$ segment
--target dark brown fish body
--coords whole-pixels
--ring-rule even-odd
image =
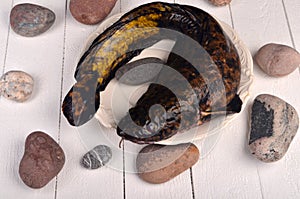
[[[166,139],[180,131],[184,131],[209,119],[215,113],[238,112],[241,104],[240,100],[236,98],[236,94],[240,79],[240,64],[238,55],[233,45],[216,20],[202,10],[189,6],[156,2],[140,6],[126,14],[97,38],[79,62],[75,75],[77,81],[66,97],[63,104],[63,111],[70,124],[77,126],[85,123],[92,117],[99,107],[99,92],[104,90],[110,80],[114,77],[116,70],[125,64],[144,49],[163,39],[174,39],[176,43],[166,65],[173,70],[164,69],[158,78],[158,82],[151,85],[148,90],[137,103],[121,121],[118,125],[117,133],[122,137],[138,143],[149,143]],[[237,102],[236,110],[231,110],[231,100]],[[174,71],[182,75],[171,75]],[[179,34],[172,34],[174,32]]]

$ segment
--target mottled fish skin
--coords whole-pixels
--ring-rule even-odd
[[[238,54],[234,46],[228,37],[223,31],[218,22],[209,15],[201,10],[188,6],[181,6],[186,9],[189,15],[194,16],[198,25],[194,32],[193,38],[201,45],[193,46],[193,42],[187,42],[187,39],[178,40],[174,47],[166,65],[174,69],[182,75],[179,76],[175,75],[167,68],[163,68],[158,78],[158,84],[152,84],[146,92],[137,103],[136,106],[130,109],[128,114],[122,119],[118,125],[117,132],[119,136],[136,143],[142,144],[155,142],[170,138],[178,132],[182,132],[208,121],[219,115],[224,115],[232,113],[236,113],[241,110],[242,102],[236,93],[240,82],[240,62]],[[184,106],[180,106],[178,102],[173,104],[173,106],[163,106],[173,99],[164,91],[166,87],[176,93],[176,100],[180,99]],[[153,120],[146,114],[151,112],[150,109],[158,103],[162,105],[165,111],[161,111],[156,112],[156,119]],[[183,86],[187,80],[191,88]],[[194,91],[196,98],[192,96]]]
[[[105,89],[110,80],[114,78],[116,70],[140,53],[144,49],[165,38],[177,40],[167,31],[165,33],[165,28],[183,32],[182,23],[174,18],[174,13],[184,18],[185,12],[178,4],[172,4],[157,2],[143,5],[129,12],[123,16],[118,21],[96,38],[91,46],[79,61],[76,72],[76,77],[77,82],[65,97],[62,108],[64,114],[70,124],[74,126],[79,126],[85,123],[91,119],[99,107],[98,93]],[[190,24],[194,22],[191,19],[184,24]],[[91,86],[85,83],[91,81]],[[94,94],[95,99],[91,99]],[[170,26],[170,21],[173,24]]]

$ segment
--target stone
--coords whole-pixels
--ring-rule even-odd
[[[149,183],[158,184],[166,182],[172,179],[191,167],[198,161],[199,157],[199,150],[195,145],[190,143],[185,143],[187,144],[171,145],[166,146],[162,145],[156,145],[152,144],[145,147],[140,151],[137,157],[136,164],[137,171],[140,178]]]
[[[118,69],[115,75],[116,79],[118,80],[122,83],[129,85],[137,85],[145,83],[150,81],[156,77],[159,73],[164,63],[161,59],[152,57],[148,57],[150,58],[145,58],[134,61],[129,63]]]
[[[255,98],[254,103],[252,107],[250,132],[249,137],[249,146],[251,154],[258,159],[264,162],[274,162],[280,160],[286,153],[293,139],[297,132],[299,125],[299,118],[295,108],[283,100],[275,96],[270,95],[266,94],[262,94]]]
[[[42,188],[52,180],[62,169],[65,162],[65,157],[63,149],[48,135],[42,132],[37,131],[32,133],[26,138],[25,147],[25,151],[22,159],[19,166],[19,174],[24,183],[28,186],[32,188]]]
[[[210,0],[211,3],[217,6],[223,6],[227,5],[231,3],[231,0]]]
[[[84,167],[88,169],[97,169],[105,165],[109,162],[112,157],[112,153],[111,149],[107,146],[103,145],[98,145],[90,151],[84,155],[81,162]]]
[[[91,25],[96,24],[100,22],[106,18],[114,7],[117,0],[70,0],[69,8],[72,15],[76,20],[84,24]]]
[[[38,5],[26,3],[22,4],[19,4],[13,7],[10,14],[10,24],[12,29],[18,34],[27,37],[33,37],[41,34],[45,32],[54,24],[55,20],[55,13],[47,8]]]
[[[0,78],[0,94],[6,98],[18,102],[23,102],[30,98],[31,94],[32,94],[34,85],[34,81],[32,77],[28,74],[22,71],[10,71],[6,73]]]
[[[277,77],[285,76],[291,73],[297,69],[300,65],[300,54],[294,49],[288,46],[279,44],[270,43],[265,45],[259,49],[254,58],[256,62],[263,71],[270,76]]]

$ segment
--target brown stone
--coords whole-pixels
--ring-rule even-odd
[[[115,4],[117,0],[71,0],[69,5],[72,16],[78,21],[84,24],[90,25],[99,23],[100,22],[106,17],[107,17],[115,5]]]
[[[54,24],[55,20],[55,13],[47,8],[38,5],[26,3],[22,4],[19,4],[15,6],[12,10],[10,14],[10,23],[13,30],[18,34],[23,36],[30,37],[36,36],[45,32]]]
[[[255,56],[255,60],[256,62],[265,73],[271,76],[276,77],[286,76],[294,71],[299,67],[300,67],[300,54],[294,49],[288,46],[279,44],[270,43],[265,45],[259,49],[259,50]]]
[[[150,183],[158,184],[166,182],[172,179],[191,167],[198,161],[199,157],[199,150],[194,144],[188,143],[187,144],[171,145],[167,146],[161,145],[149,145],[143,148],[139,153],[136,162],[136,166],[138,174],[142,179]]]
[[[223,6],[227,5],[231,3],[231,0],[210,0],[211,3],[217,6]]]
[[[19,174],[24,183],[28,186],[32,188],[42,188],[54,178],[62,169],[65,162],[65,157],[64,153],[62,149],[51,137],[46,134],[42,132],[32,132],[27,138],[25,144],[25,150],[24,155],[20,163],[19,170]]]

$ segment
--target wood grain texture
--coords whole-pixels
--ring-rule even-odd
[[[86,125],[78,129],[70,126],[61,114],[61,101],[74,82],[73,75],[79,56],[87,38],[97,27],[84,25],[72,18],[68,8],[69,0],[31,0],[30,3],[36,3],[49,8],[56,13],[56,22],[45,34],[32,38],[22,37],[8,30],[10,10],[13,0],[1,0],[0,5],[0,73],[4,66],[5,72],[13,69],[24,70],[34,77],[36,84],[32,98],[27,102],[20,104],[0,98],[0,131],[3,137],[0,141],[0,198],[47,198],[61,199],[102,198],[127,198],[131,199],[140,198],[223,198],[300,198],[300,155],[298,148],[300,141],[299,135],[296,136],[287,154],[281,161],[271,164],[264,164],[251,157],[247,147],[248,119],[251,102],[259,93],[267,93],[277,95],[292,104],[300,114],[300,93],[294,90],[300,83],[300,72],[296,71],[287,77],[279,78],[272,78],[265,75],[255,63],[254,70],[255,79],[248,108],[232,123],[222,130],[221,134],[206,140],[194,143],[200,148],[204,147],[200,154],[202,159],[193,167],[192,172],[188,171],[169,182],[159,185],[152,185],[143,181],[135,174],[122,171],[132,171],[136,155],[141,147],[128,142],[124,144],[124,158],[123,151],[118,146],[120,140],[113,129],[102,132],[101,127],[96,120],[92,120]],[[299,0],[274,0],[270,1],[258,0],[233,0],[230,6],[216,7],[212,5],[206,0],[167,0],[173,2],[193,5],[203,9],[235,28],[240,37],[246,44],[253,55],[263,45],[270,42],[280,43],[295,47],[299,52],[300,44],[300,37],[299,16],[300,4]],[[58,177],[41,190],[33,190],[25,186],[20,179],[18,173],[18,166],[24,151],[24,143],[27,135],[36,129],[46,132],[60,143],[66,154],[66,163]],[[80,160],[83,155],[97,144],[105,144],[113,148],[113,159],[106,167],[93,171],[86,170],[80,164]],[[154,1],[148,0],[119,0],[111,14],[127,11],[139,5]],[[24,0],[14,0],[14,5],[20,3],[29,2]]]

